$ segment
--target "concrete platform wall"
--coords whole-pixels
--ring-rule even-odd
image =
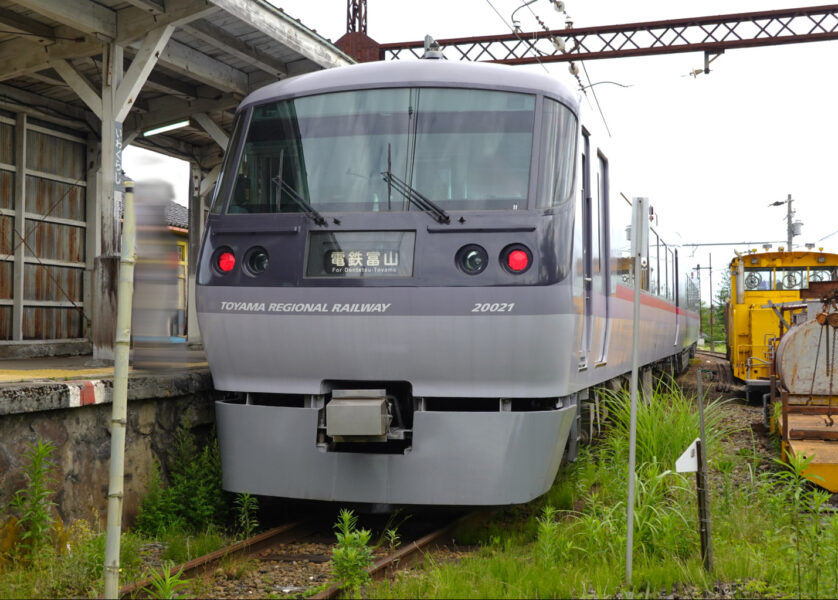
[[[57,446],[53,456],[56,467],[55,500],[58,514],[66,523],[82,518],[104,524],[107,500],[110,454],[111,380],[79,382],[31,383],[0,386],[0,510],[26,482],[22,469],[26,446],[39,437]],[[210,435],[215,419],[211,380],[208,371],[190,371],[173,374],[164,373],[131,378],[129,385],[128,427],[126,443],[124,521],[126,525],[133,523],[148,481],[154,456],[163,464],[177,428],[183,424],[203,439]]]

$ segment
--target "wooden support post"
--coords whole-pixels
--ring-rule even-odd
[[[706,462],[705,450],[700,439],[696,445],[698,457],[698,468],[696,472],[696,479],[698,502],[698,508],[699,528],[702,558],[704,567],[708,572],[712,572],[712,547],[710,526],[709,505],[707,481]]]
[[[16,168],[14,190],[14,200],[15,218],[13,227],[15,233],[12,237],[12,246],[14,250],[13,277],[12,340],[23,340],[24,283],[25,265],[25,247],[24,240],[26,236],[25,220],[26,204],[26,140],[27,114],[18,112],[15,128],[15,160]]]
[[[712,549],[707,480],[707,465],[705,445],[704,400],[703,381],[702,377],[704,370],[699,369],[697,373],[697,384],[699,419],[700,437],[696,445],[698,456],[696,476],[697,480],[697,487],[699,519],[699,527],[703,564],[708,573],[712,571]]]

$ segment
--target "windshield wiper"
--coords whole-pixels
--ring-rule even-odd
[[[281,192],[284,191],[303,211],[306,216],[314,221],[315,225],[326,226],[328,221],[313,207],[292,187],[288,184],[279,176],[276,176],[271,179],[275,184],[279,186]]]
[[[433,214],[434,218],[440,223],[450,223],[450,218],[445,210],[389,171],[385,171],[381,173],[385,182],[405,197],[409,201],[418,207],[422,210]]]

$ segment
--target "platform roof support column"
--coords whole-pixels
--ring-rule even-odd
[[[96,257],[94,277],[94,309],[92,338],[94,359],[112,360],[114,355],[114,341],[119,250],[118,245],[121,201],[122,171],[121,153],[123,148],[122,125],[140,91],[174,30],[174,25],[164,25],[151,31],[147,34],[123,79],[123,47],[115,43],[108,44],[104,53],[102,85],[101,130],[101,166],[96,198],[98,220],[101,226],[101,240],[100,255]],[[72,78],[72,74],[64,73],[62,77]]]
[[[204,185],[205,177],[199,165],[194,162],[190,162],[190,169],[191,181],[189,203],[189,233],[187,255],[187,344],[196,345],[202,343],[197,317],[197,312],[195,300],[195,287],[199,253],[203,231],[205,208],[205,200]]]
[[[116,238],[118,234],[120,210],[122,174],[121,165],[122,137],[122,123],[116,121],[117,106],[115,106],[117,89],[122,78],[123,48],[113,43],[108,45],[103,55],[101,151],[99,181],[96,198],[96,213],[101,232],[100,253],[95,260],[94,283],[94,297],[92,337],[94,359],[113,360],[118,272],[118,259]]]
[[[25,260],[25,246],[24,242],[26,234],[25,226],[26,172],[26,133],[27,117],[25,113],[18,113],[15,130],[15,163],[16,167],[14,191],[14,204],[15,214],[13,242],[14,253],[13,276],[12,340],[23,340],[23,304]]]

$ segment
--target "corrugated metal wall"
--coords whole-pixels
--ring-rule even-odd
[[[84,337],[86,333],[83,298],[86,228],[86,140],[33,121],[27,122],[25,146],[25,169],[18,168],[19,157],[15,156],[15,121],[0,115],[0,236],[0,339],[46,340]],[[22,171],[25,177],[24,241],[14,234],[15,212],[15,179]],[[13,307],[17,301],[22,313],[22,330],[16,335],[13,324]],[[23,300],[14,298],[14,279],[20,275],[19,267],[23,269]],[[14,263],[15,247],[23,243],[24,265]]]

